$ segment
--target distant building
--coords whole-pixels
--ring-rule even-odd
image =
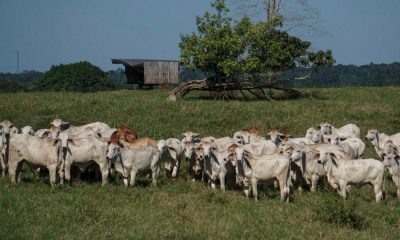
[[[125,72],[127,79],[127,84],[137,84],[139,88],[146,86],[150,86],[168,84],[179,84],[179,66],[180,62],[172,60],[160,60],[138,59],[112,59],[112,64],[123,64],[125,67]]]

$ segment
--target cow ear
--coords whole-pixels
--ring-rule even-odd
[[[318,153],[314,155],[313,160],[319,160],[320,156],[320,153]]]
[[[61,140],[58,139],[54,141],[53,146],[56,146],[59,142]]]

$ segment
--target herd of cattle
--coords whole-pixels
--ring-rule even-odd
[[[93,164],[98,164],[101,173],[103,185],[107,183],[108,177],[116,171],[122,175],[125,186],[134,185],[137,172],[150,170],[153,184],[156,185],[161,163],[173,179],[179,175],[182,154],[189,163],[189,173],[193,181],[201,180],[215,188],[218,184],[222,190],[231,189],[238,184],[243,187],[246,198],[252,192],[257,202],[257,186],[259,181],[272,184],[280,190],[281,200],[289,200],[290,188],[297,186],[301,191],[304,186],[310,186],[310,191],[315,192],[319,179],[326,177],[329,183],[345,199],[351,185],[372,184],[376,201],[380,202],[385,197],[385,180],[384,174],[387,169],[397,187],[397,195],[400,199],[400,176],[399,159],[400,133],[390,136],[373,129],[369,129],[365,139],[371,142],[382,161],[371,159],[361,159],[365,149],[365,144],[360,138],[360,128],[354,124],[349,124],[337,129],[327,122],[321,123],[318,128],[311,128],[306,131],[305,137],[295,138],[273,129],[267,134],[271,140],[262,137],[258,129],[250,128],[235,132],[232,137],[215,138],[210,136],[201,138],[199,134],[190,131],[183,133],[184,139],[171,138],[157,141],[149,137],[138,138],[136,131],[125,126],[110,128],[106,123],[96,122],[81,126],[72,126],[58,118],[50,123],[51,128],[34,131],[29,125],[19,129],[6,119],[0,123],[0,159],[3,178],[7,173],[12,183],[19,182],[22,165],[25,161],[31,169],[38,172],[43,166],[49,170],[50,183],[53,189],[58,178],[61,184],[71,180],[71,165],[84,169]]]

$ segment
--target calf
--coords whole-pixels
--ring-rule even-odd
[[[107,159],[114,163],[115,170],[121,173],[123,177],[124,184],[127,188],[128,184],[128,178],[130,174],[130,180],[129,184],[134,187],[136,175],[140,171],[151,170],[152,174],[152,179],[153,185],[157,185],[157,180],[159,173],[160,152],[156,147],[148,146],[134,149],[132,148],[124,148],[117,144],[113,143],[109,143],[107,150]]]
[[[329,122],[321,122],[319,126],[320,129],[322,134],[326,135],[337,134],[340,138],[344,138],[355,137],[360,138],[360,130],[358,126],[354,124],[348,124],[340,128],[336,128],[332,126]]]
[[[107,159],[106,154],[108,143],[100,138],[94,137],[85,137],[87,138],[72,139],[68,139],[67,148],[63,148],[64,169],[65,179],[70,183],[70,169],[72,165],[78,166],[79,168],[84,169],[86,168],[94,162],[98,165],[102,176],[102,185],[105,185],[107,182],[109,171],[109,163]]]
[[[371,159],[343,160],[339,158],[332,152],[326,151],[327,152],[322,152],[318,161],[324,165],[324,169],[327,175],[328,181],[332,187],[337,188],[339,185],[339,194],[346,200],[347,186],[352,184],[359,185],[370,183],[374,187],[375,199],[378,203],[384,198],[384,175],[385,167],[383,163],[377,160]]]
[[[15,183],[19,177],[19,175],[22,165],[22,161],[26,161],[29,165],[33,165],[37,170],[37,167],[44,166],[48,168],[50,177],[50,183],[53,189],[54,189],[56,181],[56,177],[57,169],[62,169],[62,157],[61,155],[63,146],[61,140],[54,140],[50,141],[38,138],[37,137],[23,134],[19,134],[10,139],[10,145],[9,172],[11,182]]]
[[[391,145],[394,148],[392,152],[388,152],[384,154],[384,160],[383,162],[385,166],[389,171],[389,172],[392,176],[392,179],[396,186],[397,190],[397,197],[400,201],[400,156],[398,151],[397,150],[396,146]],[[392,143],[387,143],[390,144]]]
[[[180,164],[180,156],[182,152],[182,145],[180,140],[175,138],[170,138],[166,140],[159,140],[157,144],[157,146],[160,152],[161,156],[161,161],[164,162],[164,167],[166,171],[170,173],[173,178],[176,178],[178,175]]]
[[[399,146],[400,146],[400,133],[395,134],[390,136],[384,133],[379,133],[378,130],[374,129],[369,129],[367,134],[365,137],[366,140],[371,142],[374,147],[375,150],[379,157],[383,158],[384,148],[383,150],[384,145],[387,141],[391,140],[394,145]]]
[[[226,182],[229,188],[233,188],[235,181],[235,171],[231,161],[228,161],[229,152],[228,151],[229,146],[224,145],[213,142],[212,143],[208,142],[202,142],[201,147],[203,148],[204,158],[204,171],[210,179],[212,188],[216,188],[216,180],[219,179],[220,181],[220,187],[223,192],[226,188]],[[233,144],[233,140],[230,144],[231,145]]]
[[[319,158],[319,152],[308,147],[304,146],[299,146],[294,148],[294,149],[290,156],[290,160],[300,167],[303,176],[307,184],[311,184],[311,192],[315,192],[317,186],[318,180],[322,177],[326,176],[323,166],[318,162]]]
[[[281,195],[282,200],[289,200],[290,186],[290,163],[289,159],[286,155],[278,154],[267,155],[259,156],[255,156],[246,150],[242,147],[237,147],[235,150],[236,156],[236,160],[234,164],[236,167],[236,172],[239,178],[243,180],[244,188],[245,186],[244,192],[247,198],[250,192],[249,186],[251,183],[251,188],[253,192],[254,199],[257,201],[258,199],[257,187],[258,181],[272,181],[275,179],[278,181],[280,189]]]

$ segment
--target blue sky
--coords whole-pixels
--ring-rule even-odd
[[[179,33],[189,33],[195,30],[195,16],[203,14],[210,6],[210,0],[98,0],[36,0],[0,0],[0,72],[16,72],[16,54],[20,51],[20,70],[32,70],[46,71],[54,64],[69,63],[84,60],[89,61],[105,70],[115,69],[121,66],[111,64],[111,58],[138,58],[179,59]],[[301,33],[301,37],[311,41],[314,49],[332,49],[338,64],[351,64],[360,65],[373,63],[389,63],[400,60],[400,0],[309,0],[310,4],[320,11],[320,27],[330,34],[324,36],[314,33],[309,34]]]

